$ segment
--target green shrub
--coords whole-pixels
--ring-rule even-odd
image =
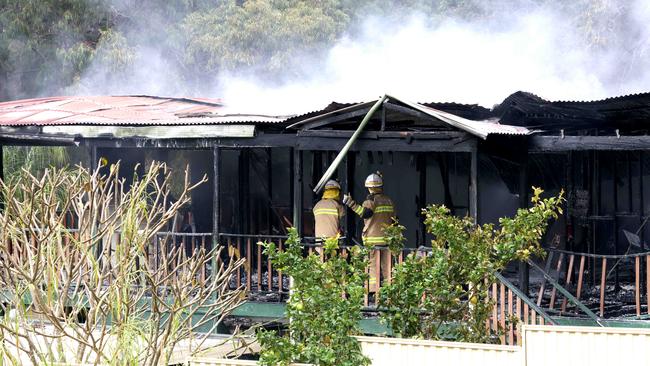
[[[324,246],[324,261],[316,253],[305,257],[296,229],[290,229],[285,251],[279,251],[273,243],[263,243],[265,253],[279,270],[293,278],[292,293],[287,304],[287,316],[290,320],[288,332],[285,336],[278,335],[275,331],[258,331],[257,336],[262,348],[259,362],[263,365],[287,365],[293,362],[300,362],[322,365],[360,366],[370,364],[369,359],[362,354],[360,345],[353,335],[359,333],[358,323],[361,319],[362,303],[365,291],[364,282],[367,278],[365,272],[368,262],[368,248],[361,246],[354,246],[344,257],[338,246],[338,237],[327,240]]]
[[[432,205],[423,210],[427,231],[435,236],[429,255],[410,254],[403,263],[394,268],[392,283],[381,288],[379,306],[386,309],[381,317],[392,329],[396,336],[432,339],[453,339],[459,341],[489,343],[495,339],[486,326],[493,305],[488,296],[488,288],[494,281],[494,273],[501,270],[510,262],[516,260],[527,260],[530,256],[544,254],[539,242],[551,218],[556,218],[562,213],[563,191],[556,197],[541,199],[542,189],[534,188],[531,208],[519,209],[514,218],[500,218],[500,229],[491,224],[476,225],[471,217],[459,218],[451,215],[449,209],[444,206]]]

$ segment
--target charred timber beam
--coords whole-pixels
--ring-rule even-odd
[[[301,131],[298,135],[290,134],[261,134],[252,138],[195,139],[117,139],[113,138],[97,139],[86,139],[80,138],[77,143],[84,146],[91,146],[117,148],[137,147],[150,148],[172,148],[211,149],[216,146],[224,148],[252,148],[283,147],[297,147],[303,150],[309,150],[310,143],[317,142],[319,147],[312,150],[340,150],[352,134],[352,131]],[[392,131],[380,132],[370,131],[361,135],[355,146],[363,146],[363,150],[382,150],[389,149],[394,147],[400,151],[472,151],[467,145],[476,146],[475,138],[465,132],[451,131],[421,132],[398,132]],[[26,139],[24,144],[37,144]],[[441,145],[440,150],[436,150],[436,145]]]
[[[440,122],[439,120],[429,115],[414,109],[402,106],[389,102],[385,103],[384,107],[388,110],[397,112],[414,117],[419,119],[436,121]]]
[[[79,139],[79,144],[87,146],[112,147],[132,147],[155,148],[173,148],[210,149],[215,146],[227,148],[286,147],[295,147],[296,137],[292,134],[262,134],[251,138],[227,138],[211,139],[207,138],[195,139],[152,139],[130,138],[117,139],[113,138],[93,139]]]
[[[329,125],[341,121],[343,121],[365,115],[368,111],[370,107],[368,107],[341,114],[334,115],[312,122],[302,125],[302,129],[307,130]]]
[[[4,143],[10,143],[36,145],[78,145],[78,143],[74,137],[66,136],[59,136],[36,134],[22,134],[0,133],[0,141]]]
[[[212,148],[213,162],[213,205],[212,209],[213,213],[212,238],[211,249],[215,249],[219,245],[220,239],[219,232],[220,234],[220,187],[221,165],[221,149],[217,147]],[[213,254],[211,261],[212,269],[217,268],[217,258]],[[216,271],[211,271],[212,280],[216,280]],[[215,301],[216,299],[217,293],[213,294]]]
[[[469,137],[472,136],[464,132],[456,131],[365,131],[360,134],[359,139],[378,139],[393,138],[416,139],[431,139],[433,140],[448,139]],[[313,137],[336,138],[342,138],[349,139],[355,131],[320,130],[318,131],[300,131],[297,133],[297,137]]]
[[[93,173],[98,167],[99,161],[98,151],[98,147],[96,146],[91,146],[90,151],[90,169]]]
[[[218,147],[213,147],[212,151],[213,159],[213,198],[212,196],[213,204],[213,225],[212,229],[213,243],[213,248],[219,244],[220,222],[220,187],[221,165],[221,149]]]
[[[531,136],[529,142],[529,152],[550,152],[573,151],[600,150],[616,151],[637,150],[650,150],[650,136],[567,136],[563,137],[557,136]]]
[[[303,176],[302,167],[303,169],[302,151],[294,148],[293,155],[293,193],[293,226],[297,229],[299,234],[302,235],[303,230],[302,229],[303,200]]]
[[[526,209],[528,208],[528,192],[529,188],[528,185],[529,181],[528,176],[528,154],[524,153],[521,157],[522,161],[519,165],[519,208]],[[530,276],[530,269],[528,265],[525,261],[519,261],[518,276],[519,286],[522,292],[528,296],[529,292]]]
[[[351,151],[392,151],[415,152],[469,152],[476,151],[477,147],[476,139],[470,139],[423,140],[391,139],[371,140],[365,139],[357,140],[350,148]],[[300,150],[309,150],[313,151],[324,150],[340,151],[348,140],[317,137],[303,137],[298,139],[295,147]]]
[[[289,129],[298,128],[313,122],[322,120],[329,117],[338,115],[342,113],[352,111],[356,111],[360,109],[365,109],[365,114],[374,103],[374,101],[356,104],[338,109],[333,111],[307,118],[301,121],[294,123],[286,128]]]
[[[473,219],[475,223],[479,224],[478,199],[478,152],[475,150],[471,151],[470,158],[470,167],[469,202],[469,214]]]

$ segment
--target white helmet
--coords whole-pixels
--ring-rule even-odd
[[[335,180],[328,180],[325,185],[324,188],[325,190],[332,189],[336,189],[340,190],[341,188],[339,183]]]
[[[378,188],[383,186],[383,179],[381,174],[378,170],[378,172],[370,174],[366,179],[365,182],[365,187],[370,188]]]

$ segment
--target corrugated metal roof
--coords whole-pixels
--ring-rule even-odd
[[[274,116],[251,114],[223,114],[224,106],[221,100],[204,98],[168,98],[149,96],[65,96],[12,101],[0,103],[0,126],[37,126],[60,125],[191,125],[218,124],[261,123],[278,123],[286,120],[287,116]]]
[[[396,102],[428,115],[446,124],[458,129],[465,131],[485,140],[489,134],[511,135],[528,135],[535,132],[525,127],[501,124],[499,123],[498,119],[493,118],[481,120],[473,120],[469,119],[419,103],[410,102],[393,96],[387,95],[391,102]],[[337,109],[333,109],[331,104],[325,109],[319,112],[312,112],[303,115],[290,118],[287,122],[294,122],[286,128],[293,128],[298,127],[308,122],[316,121],[322,118],[368,107],[376,102],[371,101],[351,105],[347,104],[339,104]],[[452,103],[446,103],[456,109],[462,106],[473,109],[478,107],[474,105],[464,105]],[[482,116],[487,113],[481,113]],[[472,111],[473,114],[477,113]]]
[[[409,102],[404,100],[389,96],[391,100],[400,102],[422,112],[431,116],[452,126],[465,131],[478,137],[485,139],[491,134],[508,135],[528,135],[535,132],[525,127],[500,124],[497,120],[493,119],[477,121],[468,119],[446,112],[442,111],[416,103]]]

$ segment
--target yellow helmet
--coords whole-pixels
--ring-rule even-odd
[[[332,189],[336,189],[340,190],[341,188],[339,183],[335,180],[328,180],[325,185],[324,188],[325,190]]]
[[[376,173],[373,173],[368,176],[365,181],[365,187],[370,188],[375,188],[382,187],[383,185],[383,179],[381,174],[378,170]]]

